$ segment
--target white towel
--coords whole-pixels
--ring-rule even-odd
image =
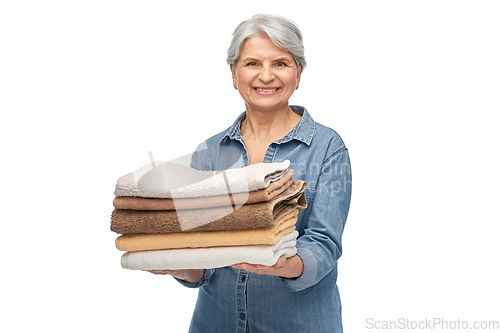
[[[287,172],[290,162],[287,160],[280,163],[261,163],[249,165],[245,167],[220,171],[200,171],[187,166],[169,162],[158,162],[146,165],[136,171],[123,176],[117,181],[115,192],[116,197],[129,196],[152,198],[187,198],[202,197],[249,192],[265,188],[272,182],[279,179]]]
[[[121,259],[121,264],[123,268],[138,270],[177,269],[203,269],[223,267],[239,263],[261,264],[262,265],[271,266],[275,264],[280,256],[284,255],[290,257],[296,254],[296,240],[299,232],[295,231],[282,237],[279,242],[273,245],[237,246],[185,249],[162,250],[150,251],[126,252]]]

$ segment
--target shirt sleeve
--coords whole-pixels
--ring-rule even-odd
[[[304,231],[297,241],[297,255],[303,260],[303,272],[301,276],[295,279],[283,279],[286,285],[295,291],[300,291],[315,285],[326,275],[336,267],[337,261],[342,253],[341,240],[349,209],[351,196],[352,180],[350,162],[348,152],[346,148],[328,158],[324,162],[315,187],[314,197],[306,222]]]

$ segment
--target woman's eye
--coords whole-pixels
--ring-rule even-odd
[[[283,67],[287,65],[283,62],[279,62],[275,65],[277,65],[277,67]]]
[[[255,62],[250,62],[246,65],[249,66],[255,66],[258,64]]]

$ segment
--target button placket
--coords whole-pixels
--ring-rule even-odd
[[[240,270],[238,275],[237,292],[237,298],[238,328],[238,332],[245,333],[246,328],[247,324],[247,294],[248,272],[244,271],[245,270]]]
[[[264,158],[264,163],[272,163],[274,159],[274,157],[276,150],[276,145],[273,143],[269,145]]]

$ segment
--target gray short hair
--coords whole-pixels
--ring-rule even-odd
[[[267,34],[274,44],[280,48],[291,53],[299,70],[301,66],[306,66],[302,36],[301,32],[295,23],[283,17],[271,15],[257,14],[251,18],[240,23],[233,33],[231,43],[228,51],[227,63],[234,66],[238,62],[244,42],[250,37],[260,35],[263,33]]]

